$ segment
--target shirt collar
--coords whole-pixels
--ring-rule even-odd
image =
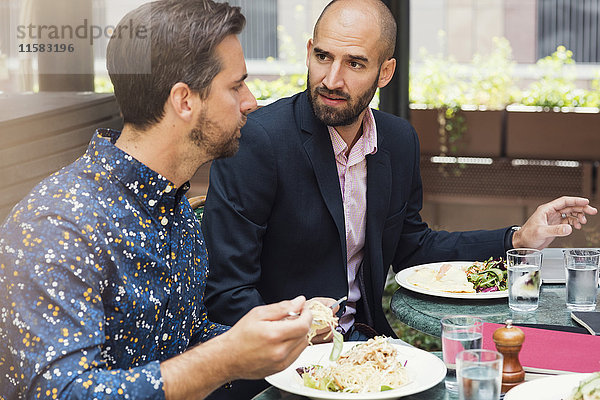
[[[367,107],[367,111],[364,116],[362,127],[362,134],[355,145],[356,146],[362,146],[362,151],[364,155],[375,154],[377,150],[377,132],[375,120],[371,109]],[[346,143],[339,134],[335,128],[331,126],[327,126],[332,142],[334,153],[336,157],[346,152],[348,148]]]
[[[178,189],[176,185],[114,145],[122,132],[110,129],[97,129],[95,134],[91,141],[86,154],[90,157],[92,161],[101,165],[106,171],[114,176],[133,193],[151,210],[157,208],[164,202],[168,201],[172,206],[177,194],[182,195],[189,190],[189,182],[187,182]]]
[[[363,121],[364,155],[375,154],[377,151],[377,131],[376,124],[372,110],[368,108]]]

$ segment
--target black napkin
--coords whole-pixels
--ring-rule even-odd
[[[546,324],[524,323],[517,323],[512,325],[516,326],[527,327],[531,328],[542,329],[565,332],[584,334],[589,333],[584,328],[577,326],[572,326],[554,325]]]
[[[589,312],[585,312],[573,311],[571,314],[571,318],[587,329],[592,335],[600,335],[600,312],[596,311]]]

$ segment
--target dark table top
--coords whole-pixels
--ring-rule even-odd
[[[506,319],[512,319],[515,324],[560,326],[578,329],[582,334],[587,332],[570,318],[570,311],[566,306],[566,290],[564,284],[542,284],[540,292],[539,308],[535,311],[526,313],[509,310],[507,298],[496,299],[476,300],[455,299],[431,296],[417,293],[400,287],[392,296],[391,305],[392,312],[402,322],[420,331],[435,336],[441,336],[440,319],[447,315],[472,315],[481,317],[484,322],[504,323]]]
[[[430,389],[421,393],[401,398],[404,400],[458,400],[458,394],[451,394],[446,391],[443,380],[441,383]],[[280,390],[274,387],[270,387],[253,398],[252,400],[307,400],[307,397],[291,394]]]
[[[392,297],[391,304],[391,310],[400,321],[415,329],[437,337],[441,336],[440,320],[447,315],[471,315],[481,317],[484,322],[503,323],[508,319],[512,319],[514,324],[584,333],[588,332],[571,319],[570,312],[566,306],[566,290],[564,282],[563,248],[547,248],[543,251],[543,260],[541,274],[543,284],[540,291],[539,308],[533,312],[514,312],[508,306],[508,298],[479,300],[456,299],[419,294],[407,289],[399,288]]]

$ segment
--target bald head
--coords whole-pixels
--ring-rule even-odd
[[[374,23],[380,28],[380,41],[381,45],[380,52],[380,62],[392,58],[394,53],[396,40],[397,29],[396,22],[389,8],[380,0],[332,0],[324,9],[318,19],[314,28],[313,37],[317,39],[319,28],[322,26],[328,24],[331,18],[339,17],[346,10],[359,10],[364,13],[369,17],[373,19]]]

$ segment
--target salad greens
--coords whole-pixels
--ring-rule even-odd
[[[484,262],[476,262],[466,270],[467,278],[469,282],[473,283],[476,292],[490,292],[507,290],[507,271],[504,262],[501,258],[495,260],[491,258]]]
[[[569,400],[596,400],[600,399],[600,372],[596,372],[581,382],[568,399]]]
[[[321,380],[314,379],[309,373],[305,373],[306,371],[302,372],[298,371],[302,378],[304,386],[315,389],[324,391],[333,392],[338,392],[340,389],[333,378]],[[314,365],[309,368],[322,368],[322,366],[318,365]]]
[[[330,354],[329,360],[332,361],[336,361],[340,356],[343,349],[343,345],[344,341],[343,335],[339,332],[335,330],[332,330],[333,334],[333,345],[332,350]]]
[[[336,383],[334,378],[319,380],[315,379],[311,374],[307,373],[307,369],[299,368],[296,371],[301,375],[303,382],[304,386],[315,389],[324,391],[333,392],[338,392],[343,391],[337,383]],[[383,385],[379,388],[381,392],[395,389],[392,387],[387,385]],[[308,368],[309,370],[313,368],[324,368],[319,365],[313,365]]]

